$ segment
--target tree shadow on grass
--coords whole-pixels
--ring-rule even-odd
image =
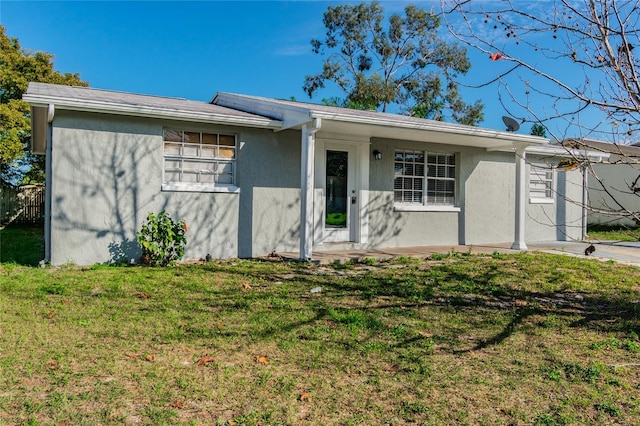
[[[518,284],[527,278],[519,267],[509,269],[507,265],[487,263],[466,269],[452,266],[454,262],[433,263],[425,267],[397,265],[397,273],[376,273],[376,267],[355,265],[345,271],[334,271],[329,268],[299,268],[288,271],[281,276],[271,276],[272,281],[298,279],[306,294],[311,288],[322,287],[322,292],[312,299],[316,315],[312,319],[299,322],[274,325],[263,337],[293,330],[320,321],[331,320],[330,309],[340,309],[367,312],[380,316],[379,312],[392,310],[408,317],[420,316],[423,309],[435,308],[450,313],[467,311],[479,330],[500,330],[470,345],[460,349],[453,345],[451,351],[458,353],[478,351],[501,344],[515,334],[537,327],[548,328],[547,319],[551,318],[569,329],[584,329],[615,333],[640,334],[640,304],[632,299],[633,294],[620,290],[581,290],[563,289],[554,267],[549,267],[546,279],[554,290],[544,290]],[[394,346],[408,345],[430,338],[426,336],[410,336],[404,341],[397,342]],[[446,332],[445,340],[455,341],[459,338],[453,325]],[[264,273],[243,272],[244,279],[265,279]],[[378,330],[372,330],[370,338],[375,338]],[[225,272],[234,273],[233,268],[225,268]]]
[[[14,263],[27,266],[37,266],[44,257],[44,230],[42,225],[9,225],[0,229],[0,263]]]

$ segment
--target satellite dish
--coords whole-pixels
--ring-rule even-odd
[[[519,130],[520,126],[518,122],[514,119],[508,116],[503,116],[502,119],[504,123],[507,126],[506,130],[509,132],[514,132],[518,130]]]

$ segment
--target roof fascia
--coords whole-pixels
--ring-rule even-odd
[[[488,150],[512,150],[514,143],[521,143],[529,145],[544,145],[548,143],[548,139],[530,135],[525,135],[461,125],[453,123],[449,123],[436,121],[427,121],[424,123],[418,123],[411,121],[403,121],[402,116],[394,117],[383,116],[379,117],[369,117],[355,116],[351,114],[329,113],[312,109],[312,117],[328,120],[342,121],[363,124],[368,124],[380,126],[386,126],[418,130],[423,130],[492,139],[499,140],[504,140],[506,144],[486,149]]]
[[[180,120],[218,124],[238,125],[274,129],[279,129],[283,126],[280,121],[269,118],[249,117],[238,117],[230,115],[174,109],[107,102],[74,98],[25,94],[22,99],[36,107],[47,106],[53,103],[57,110],[69,110],[143,117]]]
[[[583,150],[567,148],[556,146],[538,146],[534,147],[530,147],[526,149],[526,154],[549,155],[553,155],[562,157],[579,158],[588,159],[592,161],[600,162],[610,157],[610,153],[607,153],[589,150]]]
[[[214,97],[211,102],[212,104],[273,118],[282,122],[282,127],[278,130],[285,130],[308,123],[313,119],[318,117],[313,116],[310,109],[305,107],[288,105],[261,98],[250,97],[231,93],[219,92]]]

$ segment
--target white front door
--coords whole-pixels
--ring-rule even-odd
[[[323,240],[327,242],[344,242],[355,241],[355,233],[358,203],[356,185],[356,173],[355,148],[349,147],[328,145],[325,150],[325,166],[323,235]]]

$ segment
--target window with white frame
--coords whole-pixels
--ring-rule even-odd
[[[451,206],[455,206],[456,198],[456,155],[451,153],[435,153],[411,150],[396,150],[394,161],[395,168],[394,183],[394,200],[397,205]]]
[[[164,129],[163,133],[164,147],[164,185],[170,188],[180,189],[205,190],[220,187],[234,187],[236,180],[235,170],[236,162],[237,139],[235,135],[215,133],[195,132],[172,129]]]
[[[551,167],[537,164],[530,164],[529,185],[529,191],[530,201],[532,202],[553,201],[553,190],[554,172]]]

